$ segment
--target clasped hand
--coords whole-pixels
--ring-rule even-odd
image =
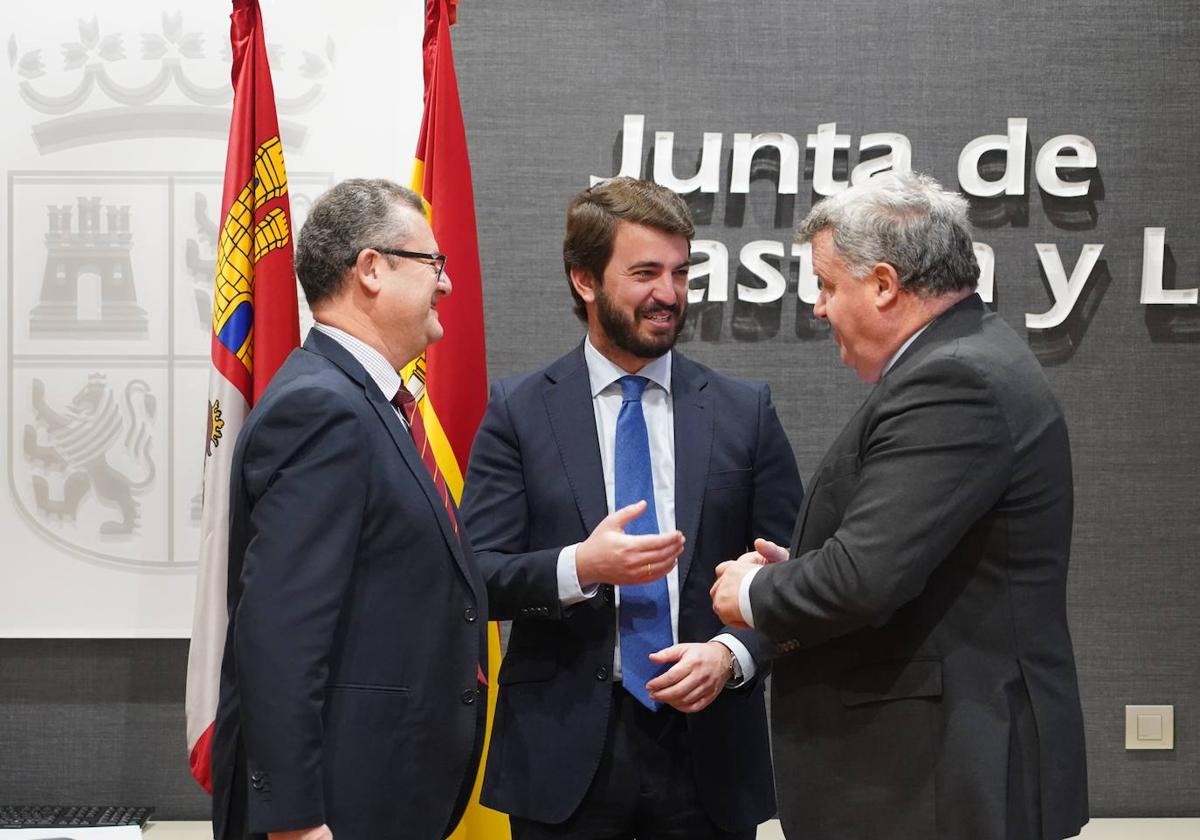
[[[722,691],[729,680],[733,655],[732,651],[719,641],[681,643],[649,655],[651,661],[658,664],[674,663],[667,671],[645,684],[653,700],[667,704],[684,713],[695,713],[707,707]]]
[[[755,540],[755,551],[745,553],[736,560],[721,563],[715,568],[716,579],[710,590],[714,611],[725,625],[737,628],[747,628],[748,624],[742,613],[740,603],[740,592],[743,580],[748,573],[756,567],[782,561],[788,559],[788,550],[768,540],[760,538]]]

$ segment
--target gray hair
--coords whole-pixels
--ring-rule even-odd
[[[797,227],[796,242],[810,242],[817,233],[829,229],[839,254],[856,278],[863,276],[876,262],[893,265],[902,283],[900,288],[926,298],[977,287],[979,268],[973,251],[967,201],[961,195],[944,190],[938,182],[923,174],[888,172],[818,202]]]
[[[410,216],[403,209],[424,215],[422,199],[410,189],[384,179],[349,179],[334,186],[319,197],[313,205],[298,237],[295,255],[295,269],[310,307],[337,295],[358,255],[364,248],[397,246],[408,238],[412,229]]]

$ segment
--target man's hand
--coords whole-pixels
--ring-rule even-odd
[[[755,551],[744,554],[738,559],[754,563],[758,565],[766,565],[784,561],[790,558],[788,549],[763,538],[757,538],[754,542]]]
[[[726,561],[715,567],[716,579],[710,590],[714,611],[725,625],[735,628],[747,628],[748,624],[742,614],[739,601],[739,596],[742,580],[749,572],[763,564],[754,558],[762,556],[754,552],[742,555],[737,561]]]
[[[684,536],[678,529],[664,534],[630,535],[624,533],[624,526],[639,516],[646,508],[647,501],[643,500],[615,511],[600,522],[586,540],[578,545],[576,552],[576,571],[581,588],[585,588],[602,583],[621,585],[644,584],[665,576],[674,565],[684,546]]]
[[[278,832],[270,832],[267,834],[268,840],[333,840],[333,836],[327,825],[323,825],[310,828]]]
[[[651,654],[650,659],[657,664],[674,663],[667,671],[645,684],[653,700],[667,704],[684,713],[698,712],[708,706],[718,695],[725,686],[731,673],[732,651],[720,642],[711,641],[700,643],[681,643]]]

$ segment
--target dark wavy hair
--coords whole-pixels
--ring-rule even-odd
[[[570,281],[571,269],[582,269],[588,272],[598,286],[602,284],[604,271],[611,257],[617,222],[624,221],[645,225],[665,232],[684,236],[690,244],[695,232],[691,214],[684,200],[673,191],[653,182],[622,176],[603,181],[575,195],[568,205],[563,251],[564,266],[577,317],[586,322],[585,304]]]

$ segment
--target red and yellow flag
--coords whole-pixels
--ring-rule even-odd
[[[287,178],[258,0],[233,0],[231,23],[233,106],[227,154],[213,298],[210,383],[207,410],[201,549],[186,686],[187,741],[192,775],[211,793],[211,739],[218,699],[220,671],[227,624],[227,569],[229,478],[235,440],[250,410],[288,354],[299,344],[298,304],[292,254],[292,231]]]
[[[414,378],[425,428],[440,470],[456,502],[461,499],[463,479],[473,437],[486,409],[487,379],[481,278],[470,167],[449,31],[455,12],[454,0],[427,0],[423,45],[425,90],[423,114],[411,187],[424,198],[427,214],[440,250],[447,255],[447,268],[453,292],[439,303],[439,314],[446,331],[443,337],[405,372],[408,382]],[[482,762],[469,807],[452,837],[456,840],[505,840],[510,836],[507,817],[477,803],[482,775]],[[495,675],[499,665],[500,649],[497,625],[489,627],[489,684],[488,733],[489,740],[496,698]]]

